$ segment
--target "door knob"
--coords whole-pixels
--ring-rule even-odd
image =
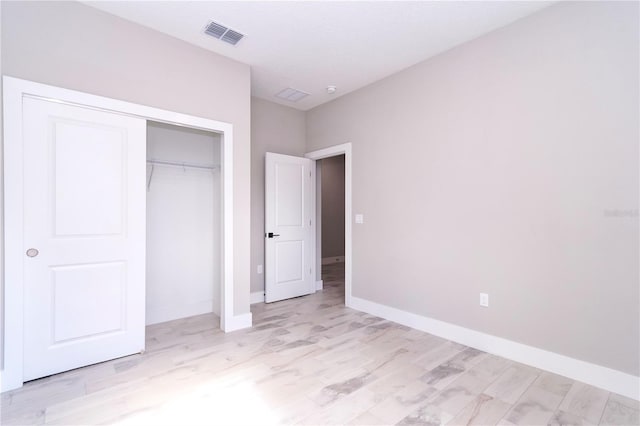
[[[281,235],[279,234],[275,234],[271,232],[270,232],[267,234],[268,238],[271,238],[276,237]]]
[[[33,248],[30,248],[26,251],[26,255],[29,257],[34,257],[38,256],[39,252],[37,249]]]

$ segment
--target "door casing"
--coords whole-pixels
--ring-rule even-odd
[[[80,92],[11,77],[3,76],[4,165],[4,251],[3,255],[4,269],[3,369],[0,376],[1,392],[21,387],[23,383],[23,247],[23,176],[22,124],[23,120],[22,101],[25,96],[128,115],[175,125],[216,132],[222,135],[223,223],[223,247],[221,299],[222,303],[220,320],[221,328],[226,332],[251,326],[251,316],[246,314],[234,315],[233,290],[233,128],[232,124]]]

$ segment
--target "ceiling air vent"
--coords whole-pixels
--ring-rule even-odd
[[[238,43],[244,36],[244,35],[230,29],[226,31],[221,38],[221,40],[231,44],[234,45]]]
[[[300,100],[309,95],[310,94],[291,88],[287,88],[274,95],[278,98],[292,102],[296,102]]]
[[[237,31],[232,30],[225,26],[215,22],[211,21],[204,30],[205,34],[209,35],[217,39],[219,39],[230,44],[235,45],[245,36]]]

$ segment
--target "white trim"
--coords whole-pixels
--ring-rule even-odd
[[[5,246],[4,261],[5,269],[4,282],[5,286],[4,309],[4,370],[2,374],[1,392],[22,386],[23,346],[22,342],[23,324],[22,314],[23,304],[23,273],[22,268],[23,230],[22,123],[22,98],[27,96],[123,114],[176,125],[222,133],[223,164],[222,168],[223,190],[223,249],[221,328],[228,332],[239,324],[246,325],[247,318],[251,327],[251,316],[242,316],[242,321],[236,319],[233,310],[233,128],[232,124],[113,99],[10,77],[3,76],[4,169],[4,238]],[[226,325],[231,320],[231,326]]]
[[[250,293],[250,304],[264,303],[265,302],[265,298],[264,291],[257,291],[259,292],[254,292]]]
[[[351,143],[345,143],[340,145],[337,145],[307,153],[305,157],[315,160],[326,158],[343,154],[345,155],[345,305],[352,308],[352,147]]]
[[[316,281],[316,291],[320,291],[323,290],[323,280],[320,280]]]
[[[314,281],[313,288],[315,293],[317,290],[317,280],[321,274],[321,265],[318,264],[318,259],[321,254],[320,253],[318,245],[318,228],[321,221],[321,215],[318,215],[318,209],[322,203],[318,203],[318,199],[317,194],[318,186],[321,182],[321,177],[318,176],[318,163],[315,161],[311,161],[310,169],[312,170],[312,182],[310,198],[311,196],[311,220],[313,224],[312,234],[312,241],[311,245],[312,249],[312,260],[311,264],[312,272],[312,280]]]
[[[23,185],[22,142],[22,92],[10,89],[5,76],[3,90],[4,161],[4,302],[3,362],[2,392],[22,386],[23,380],[23,285],[22,255],[23,241],[23,196],[22,189]],[[9,107],[13,105],[18,107]]]
[[[214,300],[207,300],[191,303],[186,303],[183,305],[175,305],[159,308],[151,308],[147,307],[145,318],[146,320],[145,324],[146,326],[165,322],[183,318],[205,314],[213,312]]]
[[[345,262],[345,256],[332,256],[334,257],[330,257],[322,258],[321,264],[324,265],[337,263],[341,263]]]
[[[548,371],[616,393],[636,400],[640,400],[640,378],[632,375],[549,351],[480,332],[460,326],[419,315],[356,297],[351,298],[351,308],[364,312],[450,340],[515,361]]]
[[[322,188],[322,162],[318,161],[315,161],[316,175],[316,180],[314,201],[315,207],[315,241],[313,257],[314,255],[314,272],[316,280],[322,280],[322,267],[321,263],[322,251],[322,204],[321,200]]]
[[[225,332],[232,332],[234,331],[252,327],[252,313],[239,314],[241,315],[234,316],[227,320],[226,329],[225,327]]]
[[[223,222],[222,226],[223,246],[222,254],[223,258],[223,266],[221,271],[222,277],[221,297],[222,303],[220,313],[220,328],[225,332],[229,331],[226,326],[227,320],[233,317],[234,313],[234,304],[233,300],[234,286],[234,260],[233,256],[234,244],[233,236],[234,218],[233,205],[234,205],[233,190],[233,128],[230,124],[222,136],[222,171],[223,203],[222,207],[223,213]]]

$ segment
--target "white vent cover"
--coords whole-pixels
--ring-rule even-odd
[[[274,95],[278,98],[292,102],[296,102],[300,100],[309,95],[310,94],[291,88],[287,88]]]
[[[238,43],[244,36],[243,34],[237,32],[230,29],[229,29],[222,35],[221,40],[231,44],[234,45]]]
[[[237,31],[232,30],[225,26],[221,24],[211,21],[205,28],[204,32],[208,35],[221,40],[230,44],[235,45],[245,36]]]

